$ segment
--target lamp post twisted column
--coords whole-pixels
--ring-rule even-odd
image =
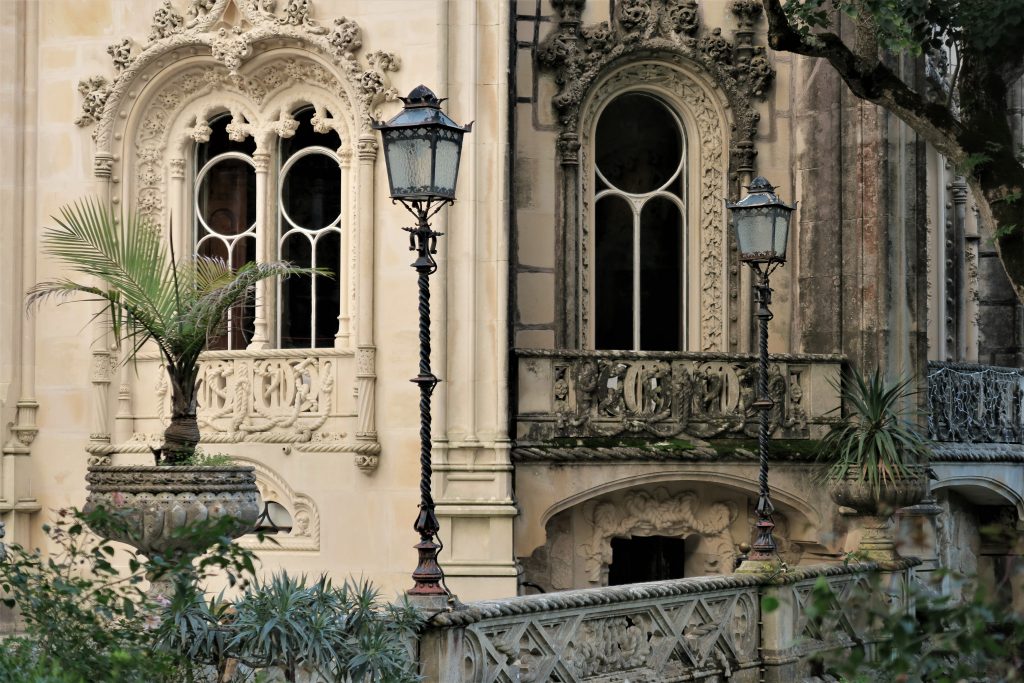
[[[420,387],[420,495],[419,513],[413,528],[420,536],[420,541],[415,547],[418,552],[418,564],[413,574],[414,586],[407,594],[428,596],[449,595],[443,584],[444,575],[436,558],[441,546],[435,540],[440,528],[431,491],[431,479],[432,473],[431,396],[439,380],[431,371],[430,358],[431,351],[430,334],[430,298],[429,277],[438,269],[435,259],[437,237],[442,234],[432,230],[429,224],[430,202],[423,203],[415,201],[405,205],[417,218],[417,226],[405,228],[410,234],[410,250],[417,251],[417,259],[411,265],[418,273],[419,359],[418,375],[411,381]]]
[[[773,535],[775,525],[773,519],[774,506],[771,502],[768,481],[768,450],[770,438],[770,415],[775,405],[768,392],[768,323],[773,316],[769,308],[771,301],[771,290],[769,282],[769,269],[757,267],[754,272],[757,279],[755,286],[755,300],[758,306],[756,314],[759,330],[759,358],[758,395],[753,405],[759,410],[758,454],[759,458],[759,496],[756,508],[757,519],[755,523],[756,534],[749,557],[751,562],[763,562],[775,560],[777,548]]]
[[[769,307],[771,300],[770,273],[785,262],[790,218],[796,207],[780,200],[773,187],[763,176],[757,176],[747,188],[748,195],[736,203],[726,201],[726,205],[732,214],[740,261],[745,262],[753,269],[756,309],[755,316],[758,322],[759,368],[757,395],[751,407],[759,410],[758,451],[759,461],[758,494],[754,539],[748,555],[736,570],[740,572],[770,571],[778,560],[776,543],[773,537],[774,523],[773,519],[774,507],[771,501],[768,479],[768,451],[771,434],[771,414],[776,405],[769,394],[768,339],[768,322],[773,318]]]

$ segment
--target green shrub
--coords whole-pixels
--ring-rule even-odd
[[[25,632],[3,641],[0,651],[0,681],[15,683],[185,683],[224,681],[256,683],[268,669],[280,669],[287,681],[295,681],[301,671],[315,672],[332,681],[403,683],[419,681],[411,649],[422,622],[412,606],[384,603],[369,581],[346,581],[338,588],[325,576],[313,583],[281,572],[264,581],[255,578],[254,556],[225,535],[232,520],[224,519],[196,523],[177,532],[212,550],[199,557],[184,555],[145,562],[127,550],[125,566],[115,566],[115,547],[89,531],[103,532],[124,524],[120,518],[100,509],[89,515],[62,509],[53,525],[44,526],[54,549],[50,555],[12,543],[0,563],[0,580],[6,605],[18,610]],[[198,589],[199,580],[216,572],[244,590],[233,602],[219,596],[208,599]],[[149,597],[142,589],[146,579],[171,579],[173,595]]]

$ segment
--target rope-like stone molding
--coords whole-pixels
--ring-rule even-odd
[[[756,362],[758,358],[757,354],[741,353],[667,351],[580,350],[576,349],[540,349],[516,348],[513,353],[520,358],[540,358],[567,359],[586,358],[676,360],[717,361],[737,361]],[[840,354],[770,354],[770,360],[777,362],[800,363],[843,363],[847,361],[847,356]]]
[[[200,354],[200,361],[245,359],[252,358],[269,360],[280,359],[315,357],[320,358],[343,357],[355,357],[355,351],[350,349],[316,348],[314,349],[251,349],[207,351]],[[144,361],[163,360],[157,351],[143,351],[137,354],[136,359]]]
[[[1024,445],[1020,444],[996,443],[951,443],[935,442],[932,446],[931,462],[940,463],[974,462],[1003,463],[1019,463],[1024,462]]]
[[[428,621],[431,627],[449,628],[469,626],[480,621],[560,610],[579,609],[637,601],[794,583],[823,576],[836,576],[885,571],[901,571],[921,564],[918,558],[906,558],[892,563],[865,562],[842,565],[818,565],[793,569],[775,576],[764,574],[736,574],[725,576],[709,576],[608,587],[574,590],[469,603],[462,609],[437,614]]]
[[[690,449],[658,451],[634,447],[588,447],[583,446],[561,448],[526,447],[514,448],[511,452],[511,460],[516,463],[548,462],[553,463],[598,462],[620,462],[641,461],[648,462],[671,461],[709,461],[722,459],[714,449],[706,447],[697,447]],[[737,453],[743,459],[756,459],[752,454],[747,458]]]

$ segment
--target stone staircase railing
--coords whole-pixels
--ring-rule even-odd
[[[633,681],[686,680],[796,682],[810,675],[805,659],[808,654],[872,641],[854,614],[848,613],[847,598],[859,587],[870,588],[870,574],[880,571],[887,596],[897,607],[904,599],[918,561],[910,558],[882,567],[875,563],[800,567],[776,576],[737,574],[569,591],[471,603],[464,609],[434,615],[420,641],[421,672],[427,680],[490,683],[510,681]],[[836,596],[825,620],[813,621],[804,616],[815,583],[823,576]],[[779,606],[774,610],[761,610],[766,596]]]

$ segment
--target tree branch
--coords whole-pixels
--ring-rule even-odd
[[[962,147],[958,140],[962,131],[962,125],[947,107],[929,101],[921,94],[911,88],[876,56],[870,58],[856,54],[839,36],[831,32],[816,33],[806,37],[792,26],[779,0],[762,0],[769,26],[768,43],[774,49],[827,60],[857,97],[885,107],[920,133],[937,149],[956,163],[960,163],[971,152]]]

